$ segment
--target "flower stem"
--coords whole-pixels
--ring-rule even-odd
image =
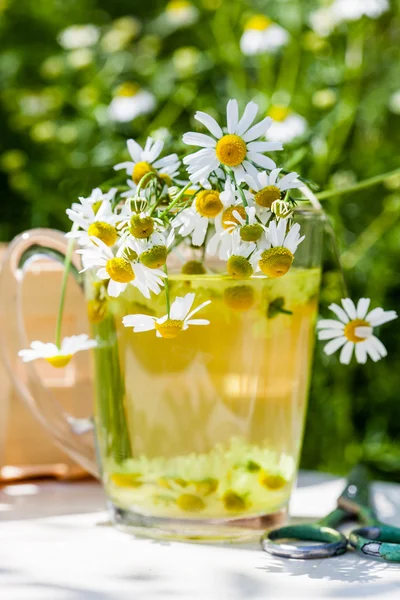
[[[168,265],[164,264],[164,271],[166,275],[166,277],[164,281],[165,289],[166,300],[166,304],[168,319],[170,318],[170,304],[169,287],[169,283],[167,266]]]
[[[227,167],[227,171],[231,180],[234,184],[235,188],[238,190],[241,197],[242,203],[246,210],[247,206],[248,208],[248,203],[245,196],[244,192],[240,185],[237,184],[236,180],[235,175],[232,169],[228,168]],[[247,212],[248,211],[245,211],[246,215],[246,224],[250,223],[249,222],[249,218]]]
[[[151,179],[152,178],[157,177],[157,173],[153,171],[149,171],[151,172],[146,173],[140,180],[137,186],[135,194],[138,195],[139,195],[141,190],[145,183],[147,186],[147,181]]]
[[[318,199],[324,199],[332,197],[346,194],[363,189],[367,188],[380,183],[391,177],[396,175],[400,175],[400,168],[372,177],[351,186],[345,187],[340,189],[326,190],[315,194]]]
[[[72,259],[72,256],[75,244],[75,238],[70,238],[65,256],[64,264],[64,268],[61,286],[61,293],[59,306],[56,325],[55,339],[55,343],[58,349],[61,349],[61,335],[62,319],[64,310],[67,285],[68,281],[68,277]],[[74,228],[73,226],[72,230],[73,232]]]
[[[173,206],[177,203],[187,190],[188,189],[189,189],[192,184],[188,183],[185,187],[180,190],[180,191],[170,204],[163,212],[159,217],[161,219],[168,213]]]

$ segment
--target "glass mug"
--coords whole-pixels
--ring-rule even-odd
[[[197,303],[212,299],[200,316],[211,321],[207,327],[192,327],[174,339],[159,339],[151,332],[134,333],[122,325],[123,315],[137,313],[161,316],[166,312],[163,292],[148,301],[131,285],[119,298],[101,298],[94,271],[80,274],[79,256],[74,256],[71,271],[84,290],[92,336],[99,342],[94,354],[94,416],[79,419],[67,414],[41,383],[35,362],[22,365],[16,357],[19,349],[28,347],[20,301],[25,264],[44,255],[62,261],[67,247],[63,233],[39,228],[21,234],[10,244],[1,274],[1,325],[5,363],[21,396],[66,452],[103,483],[113,524],[139,535],[198,540],[250,540],[267,528],[281,524],[286,516],[291,490],[297,474],[306,409],[320,281],[324,215],[321,210],[305,204],[294,212],[305,238],[297,250],[292,268],[279,279],[255,278],[239,281],[223,276],[224,262],[206,260],[207,275],[188,275],[180,273],[183,262],[199,258],[199,249],[180,247],[169,255],[170,299],[195,291]]]

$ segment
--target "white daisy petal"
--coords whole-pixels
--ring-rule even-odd
[[[197,111],[194,117],[197,121],[201,122],[216,138],[222,138],[223,134],[222,130],[215,119],[206,113],[201,111]]]
[[[236,99],[232,99],[228,101],[227,108],[227,130],[229,134],[233,134],[237,128],[238,122],[238,104]]]
[[[379,326],[396,319],[398,316],[396,311],[386,311],[377,308],[373,310],[366,316],[366,320],[374,327]]]
[[[344,327],[342,322],[337,321],[333,319],[322,319],[317,322],[317,327],[318,329],[325,328],[333,328],[333,329],[337,328],[343,330]]]
[[[244,141],[247,142],[254,140],[264,134],[269,125],[271,121],[270,117],[267,117],[252,127],[242,136]]]
[[[365,364],[367,360],[367,352],[366,343],[364,342],[360,342],[355,345],[355,355],[357,362],[361,364]]]
[[[128,151],[132,159],[135,163],[139,162],[141,160],[142,148],[136,141],[132,139],[128,139],[127,141],[127,145]]]
[[[253,122],[257,115],[258,109],[258,105],[253,102],[249,102],[246,106],[243,115],[240,120],[236,128],[235,133],[240,136],[251,126]]]
[[[201,133],[194,132],[190,132],[184,134],[182,139],[185,144],[205,147],[215,147],[216,143],[215,139],[205,134]]]
[[[318,332],[318,339],[321,340],[327,340],[332,339],[343,336],[343,331],[338,329],[325,329],[327,330],[322,330]]]
[[[341,300],[342,305],[347,314],[350,318],[351,319],[356,319],[357,317],[357,313],[355,305],[353,301],[349,298],[346,298]]]
[[[347,314],[341,307],[334,303],[328,307],[331,311],[335,313],[339,319],[341,321],[346,324],[348,323],[350,319],[349,318]]]
[[[264,168],[269,169],[273,169],[276,167],[276,163],[270,158],[259,153],[255,152],[248,152],[247,155],[250,160]]]
[[[342,336],[342,337],[335,338],[328,342],[324,347],[324,351],[327,355],[331,355],[344,345],[347,341],[346,337]]]
[[[387,351],[385,346],[384,345],[376,336],[372,335],[368,340],[368,345],[374,347],[380,355],[382,357],[388,356],[387,355]]]
[[[342,364],[349,364],[351,360],[352,357],[355,344],[352,342],[348,341],[343,347],[341,351],[339,359]]]

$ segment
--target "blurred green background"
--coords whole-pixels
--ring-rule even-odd
[[[196,0],[189,2],[106,0],[0,0],[0,33],[2,41],[0,57],[0,175],[1,203],[0,240],[6,241],[25,228],[40,226],[68,228],[65,210],[78,195],[88,195],[92,188],[113,177],[112,165],[125,158],[125,139],[132,136],[142,143],[149,133],[166,140],[167,150],[182,151],[181,133],[196,126],[192,116],[198,108],[221,118],[227,99],[235,96],[242,106],[251,99],[259,103],[261,111],[284,119],[289,110],[299,135],[290,140],[292,129],[287,121],[285,151],[279,154],[279,164],[300,172],[324,189],[347,187],[363,179],[396,169],[400,164],[398,152],[400,137],[400,0],[376,0],[379,11],[371,17],[358,15],[332,23],[323,11],[332,3],[314,0]],[[397,322],[383,329],[382,337],[390,355],[377,364],[340,366],[337,357],[327,357],[317,348],[302,463],[302,467],[344,472],[361,457],[393,476],[400,477],[399,338]],[[374,305],[397,310],[400,293],[400,175],[388,177],[380,185],[325,200],[324,206],[332,222],[352,298],[371,296]],[[247,23],[255,15],[264,15],[289,33],[283,46],[254,55],[244,55],[240,42]],[[327,315],[327,305],[341,297],[340,279],[329,239],[320,312]],[[133,119],[124,113],[128,101],[144,91],[143,112]],[[347,0],[354,7],[364,0]]]

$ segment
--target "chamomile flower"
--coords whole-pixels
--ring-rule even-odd
[[[76,353],[96,347],[98,343],[94,340],[90,340],[87,334],[82,334],[69,337],[65,337],[62,341],[59,349],[55,343],[44,343],[40,341],[33,341],[28,349],[19,350],[18,354],[24,362],[30,362],[37,359],[45,359],[48,363],[57,368],[65,367]]]
[[[207,253],[211,256],[217,254],[222,261],[227,259],[232,246],[233,239],[230,235],[236,226],[240,225],[234,213],[241,215],[242,218],[246,219],[246,213],[238,191],[232,181],[229,178],[225,180],[224,189],[220,194],[220,199],[223,205],[223,210],[214,218],[215,234],[211,237],[207,246]]]
[[[227,107],[227,127],[225,133],[215,119],[206,113],[198,111],[195,115],[196,120],[203,124],[209,131],[212,136],[195,132],[184,133],[183,142],[189,145],[200,146],[201,150],[187,156],[182,160],[186,164],[191,181],[196,183],[209,178],[210,174],[220,166],[229,168],[233,170],[237,182],[241,182],[247,173],[255,177],[257,173],[257,166],[272,169],[276,166],[272,159],[264,155],[265,151],[282,150],[282,144],[278,142],[257,141],[271,125],[272,121],[268,116],[256,125],[252,125],[258,111],[258,105],[253,102],[248,103],[240,120],[237,100],[229,100]]]
[[[256,178],[246,177],[246,182],[249,186],[251,191],[251,197],[259,211],[261,219],[264,223],[270,212],[272,205],[276,200],[280,200],[282,193],[290,189],[296,188],[301,185],[296,172],[291,172],[279,179],[281,168],[273,169],[269,174],[265,171],[258,173]]]
[[[310,24],[314,31],[323,37],[330,35],[336,26],[344,22],[353,22],[358,20],[365,16],[369,18],[376,19],[389,9],[389,4],[388,0],[350,0],[335,0],[328,6],[322,7],[310,14]]]
[[[113,246],[117,241],[118,237],[118,233],[115,225],[119,218],[118,215],[113,212],[111,204],[109,200],[103,200],[98,207],[94,204],[90,203],[87,198],[80,198],[80,205],[75,204],[77,210],[67,209],[66,213],[75,226],[78,226],[80,229],[73,228],[70,232],[66,234],[66,238],[76,238],[80,246],[86,246],[91,244],[91,238],[95,237],[99,239],[108,246]]]
[[[97,276],[103,280],[109,280],[107,290],[109,297],[117,297],[124,292],[129,284],[137,288],[146,298],[150,299],[150,291],[156,294],[160,292],[163,285],[162,277],[165,278],[165,273],[157,268],[151,269],[140,263],[136,252],[126,245],[121,245],[116,254],[110,248],[97,238],[93,238],[94,245],[90,248],[77,251],[82,256],[83,272],[89,269],[98,267]]]
[[[317,325],[319,330],[318,339],[323,340],[330,340],[324,347],[325,354],[330,355],[341,349],[339,360],[344,364],[349,364],[354,352],[358,363],[365,363],[369,356],[375,362],[386,356],[387,352],[385,347],[379,339],[373,334],[374,328],[397,318],[397,313],[393,310],[385,311],[381,308],[375,308],[369,312],[370,298],[361,298],[356,305],[350,298],[341,299],[342,307],[336,304],[329,305],[330,310],[337,316],[338,320],[332,319],[320,320]]]
[[[257,249],[257,245],[253,242],[243,242],[237,230],[232,233],[232,243],[227,264],[227,271],[230,276],[235,279],[246,279],[251,277],[257,269],[257,265],[261,255],[261,251]]]
[[[169,25],[176,27],[186,27],[192,25],[198,20],[199,12],[197,8],[192,3],[187,0],[171,0],[167,4],[165,10],[165,17]]]
[[[283,143],[289,143],[293,140],[304,135],[308,128],[308,124],[305,118],[298,114],[292,111],[288,107],[281,105],[274,105],[269,109],[268,114],[273,120],[272,124],[266,133],[266,138],[271,141],[279,141]]]
[[[172,244],[175,238],[174,231],[172,228],[168,235],[163,231],[157,231],[152,234],[146,239],[138,239],[130,237],[126,240],[126,244],[137,254],[141,263],[151,269],[161,268],[166,262],[168,253],[168,249]]]
[[[137,118],[138,116],[150,113],[155,109],[156,103],[155,96],[147,90],[140,88],[137,84],[126,82],[117,88],[115,95],[108,108],[108,115],[111,120],[117,122],[128,122]]]
[[[245,30],[240,41],[240,48],[244,55],[256,55],[270,52],[274,52],[286,44],[289,39],[289,34],[285,29],[273,22],[265,15],[259,14],[252,17],[248,20],[245,26]]]
[[[270,247],[263,250],[259,259],[258,266],[263,273],[271,278],[277,278],[286,274],[290,268],[293,262],[295,253],[300,243],[304,240],[305,236],[300,236],[300,225],[296,223],[287,231],[288,224],[286,219],[279,219],[279,222],[272,221],[269,226],[267,231],[266,240]]]
[[[71,50],[90,47],[96,44],[100,36],[100,30],[94,24],[87,24],[85,25],[73,25],[61,31],[58,37],[58,41],[63,48],[67,50]]]
[[[157,172],[160,176],[165,175],[171,179],[177,176],[179,170],[180,162],[176,154],[171,154],[160,159],[159,156],[163,150],[164,144],[161,140],[154,140],[149,136],[143,149],[136,141],[130,138],[127,142],[128,150],[132,160],[120,163],[114,166],[115,170],[125,169],[127,174],[131,176],[134,183],[138,184],[144,175],[151,172]]]
[[[192,317],[203,308],[211,303],[211,301],[204,302],[191,311],[195,298],[195,293],[189,293],[182,297],[176,297],[170,308],[170,313],[160,318],[141,314],[136,314],[126,315],[123,319],[123,323],[125,327],[132,327],[134,332],[142,332],[156,330],[157,337],[161,337],[167,339],[171,339],[177,337],[183,331],[187,330],[190,325],[208,325],[210,321],[203,319],[193,319]]]
[[[117,188],[111,188],[108,192],[104,192],[99,188],[95,188],[87,198],[79,197],[79,202],[72,203],[71,207],[73,211],[86,213],[88,209],[87,210],[87,205],[91,205],[92,209],[96,213],[100,207],[102,202],[113,202],[117,192]]]
[[[178,232],[182,237],[191,236],[192,245],[199,246],[204,242],[210,220],[213,219],[223,211],[224,206],[220,197],[220,193],[216,190],[203,189],[198,192],[191,206],[182,210],[171,223],[172,228],[179,228]]]

